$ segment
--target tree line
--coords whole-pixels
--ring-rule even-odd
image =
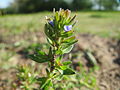
[[[55,8],[57,9],[61,8],[66,9],[70,9],[74,11],[87,10],[91,10],[94,5],[96,5],[100,8],[97,10],[116,10],[117,6],[118,8],[119,2],[118,4],[117,0],[71,0],[71,2],[68,1],[70,0],[14,0],[14,2],[12,2],[8,8],[6,8],[7,13],[30,13],[42,11],[52,11],[54,7]]]

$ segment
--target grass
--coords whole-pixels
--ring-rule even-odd
[[[73,28],[79,33],[90,33],[105,37],[109,37],[120,38],[120,25],[119,27],[120,19],[120,12],[75,12],[72,14],[77,14],[77,18],[78,22],[76,25],[76,28]],[[41,13],[31,14],[24,14],[14,15],[10,15],[0,16],[0,31],[6,32],[2,34],[4,35],[2,36],[14,35],[23,34],[24,32],[28,32],[43,31],[45,22],[45,16],[51,16],[51,12],[39,12]]]
[[[82,33],[87,33],[85,32],[95,34],[105,37],[117,37],[120,38],[120,37],[118,37],[119,35],[120,29],[119,25],[120,21],[117,19],[120,19],[119,12],[118,13],[108,12],[88,12],[84,13],[79,13],[78,18],[79,21],[78,26],[76,30]]]

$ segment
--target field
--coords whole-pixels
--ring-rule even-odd
[[[119,26],[120,21],[119,20],[120,16],[120,12],[75,12],[74,14],[73,12],[73,16],[75,13],[77,16],[78,23],[77,24],[75,28],[76,31],[82,33],[86,32],[89,33],[95,34],[105,37],[117,37],[119,38],[120,27]],[[49,12],[43,12],[45,13],[28,14],[23,15],[25,14],[21,15],[11,15],[1,16],[0,19],[0,26],[1,32],[3,31],[6,33],[3,35],[16,35],[21,34],[25,32],[30,32],[39,31],[43,31],[43,27],[45,22],[45,16],[51,16],[51,13]],[[9,33],[10,32],[12,33]]]
[[[120,12],[95,12],[91,11],[93,12],[75,12],[71,14],[76,14],[77,16],[76,20],[78,20],[74,29],[76,33],[76,36],[79,41],[78,42],[75,46],[73,51],[69,55],[65,55],[65,58],[69,59],[73,62],[71,66],[72,67],[78,72],[76,76],[72,77],[74,79],[71,79],[65,78],[66,82],[62,81],[62,82],[66,83],[64,85],[59,83],[54,87],[59,88],[61,89],[59,90],[63,90],[62,88],[66,87],[67,89],[74,90],[86,90],[86,88],[91,90],[119,90],[120,88],[120,55]],[[44,72],[46,65],[40,65],[30,60],[27,56],[29,53],[33,52],[35,46],[40,45],[41,49],[46,48],[47,48],[44,32],[45,16],[50,16],[53,14],[50,12],[39,12],[41,13],[30,14],[8,15],[0,16],[0,90],[15,90],[19,88],[18,81],[16,76],[17,70],[17,66],[26,64],[31,66],[30,67],[33,69],[37,69],[38,73],[44,76]],[[89,57],[89,55],[87,59],[86,53],[90,53],[95,59],[97,63],[95,66],[90,64],[94,62]],[[92,73],[88,71],[92,69]]]

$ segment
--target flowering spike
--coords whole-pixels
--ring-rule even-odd
[[[29,77],[33,76],[30,74],[28,74],[29,78],[27,78],[36,82],[40,82],[40,88],[38,89],[42,90],[47,88],[47,90],[51,89],[52,88],[54,83],[52,82],[56,79],[61,77],[62,76],[67,75],[71,75],[75,74],[75,71],[70,68],[69,69],[69,64],[71,64],[71,62],[69,61],[63,62],[61,61],[63,56],[65,53],[69,53],[73,48],[74,44],[78,41],[75,39],[74,32],[73,33],[72,28],[75,23],[73,22],[72,22],[75,18],[76,17],[75,15],[72,19],[70,16],[71,11],[67,9],[68,10],[60,9],[59,11],[55,11],[55,8],[54,11],[54,16],[49,18],[50,17],[45,16],[47,23],[46,22],[44,31],[46,36],[47,36],[47,40],[49,45],[49,49],[48,53],[38,50],[40,49],[35,49],[35,53],[29,55],[29,59],[30,58],[34,61],[40,63],[48,63],[48,67],[49,66],[46,70],[46,74],[45,77],[38,77],[37,79],[35,75],[35,80],[34,80]]]

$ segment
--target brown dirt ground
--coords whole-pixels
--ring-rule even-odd
[[[92,50],[94,56],[97,61],[99,66],[100,66],[100,70],[96,73],[97,79],[98,77],[98,82],[100,90],[120,90],[120,41],[118,40],[103,38],[97,36],[86,34],[81,34],[83,35],[78,35],[78,49],[81,50],[81,49],[83,50],[88,49]],[[83,61],[85,58],[86,57],[83,57]]]
[[[97,63],[100,67],[100,70],[94,74],[97,76],[98,82],[98,83],[100,90],[120,90],[120,42],[119,40],[104,38],[102,38],[98,36],[87,34],[80,34],[78,35],[77,36],[78,42],[75,46],[74,50],[72,51],[73,55],[75,52],[78,53],[82,53],[82,55],[80,58],[79,55],[75,59],[77,60],[73,60],[73,64],[74,64],[80,61],[81,62],[85,65],[86,68],[88,68],[90,67],[88,61],[85,56],[84,53],[84,51],[88,49],[92,51],[92,53],[97,61]],[[41,42],[43,43],[45,39],[43,33],[26,33],[26,35],[14,36],[14,39],[12,35],[8,38],[3,39],[3,37],[0,41],[0,43],[12,44],[18,40],[22,39],[26,40],[30,40],[31,43],[36,42]],[[12,84],[8,82],[9,78],[11,80],[10,78],[14,78],[16,73],[16,70],[12,68],[10,68],[10,69],[6,71],[7,70],[0,69],[0,88],[1,86],[0,90],[13,90],[10,87],[6,89],[6,86],[10,85]],[[10,63],[13,64],[25,63],[24,62],[25,59],[26,61],[26,58],[23,58],[22,54],[17,53],[14,57],[10,58],[12,59]],[[21,48],[17,48],[13,50],[16,52],[22,51],[21,50]],[[75,69],[78,69],[76,66]],[[8,39],[11,38],[12,37],[12,39]],[[7,82],[7,85],[6,84]]]

